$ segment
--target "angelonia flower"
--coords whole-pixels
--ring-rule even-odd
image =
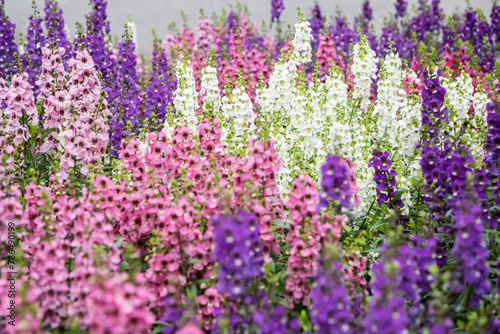
[[[396,120],[397,124],[398,134],[399,146],[407,161],[415,154],[417,144],[420,140],[420,127],[422,123],[422,113],[421,115],[422,105],[419,95],[409,91],[403,98],[399,112],[400,117]],[[418,83],[419,81],[414,72],[412,72],[406,76],[415,76],[414,80]]]
[[[492,32],[495,36],[495,40],[496,44],[500,43],[500,4],[499,6],[497,2],[494,2],[494,3],[491,10],[490,16],[491,28]]]
[[[340,259],[334,260],[332,264],[324,258],[320,258],[318,267],[315,274],[315,282],[311,292],[310,318],[312,323],[315,327],[315,333],[319,333],[323,334],[330,333],[349,333],[353,331],[352,319],[354,318],[353,309],[353,305],[349,295],[346,290],[344,280],[342,274],[342,267]]]
[[[20,75],[16,74],[12,77],[12,84],[8,89],[1,77],[0,80],[0,100],[5,99],[6,108],[0,113],[0,138],[3,142],[0,151],[2,158],[2,162],[0,165],[0,186],[9,184],[15,182],[14,173],[22,164],[22,159],[25,154],[21,148],[23,143],[29,142],[32,136],[31,126],[38,126],[39,117],[35,104],[35,100],[33,92],[29,83],[29,76],[26,72]],[[15,152],[20,155],[16,158]],[[6,238],[8,233],[5,233]]]
[[[135,46],[131,39],[127,31],[125,37],[118,45],[119,51],[119,56],[117,62],[118,70],[114,89],[117,95],[116,99],[111,102],[110,109],[112,116],[110,131],[110,143],[112,150],[112,155],[117,156],[121,148],[122,139],[130,136],[132,132],[138,124],[139,120],[138,110],[140,101],[139,96],[139,89],[137,85],[139,78],[137,71],[137,57],[135,53]]]
[[[294,38],[291,43],[292,43],[294,49],[294,53],[296,56],[295,61],[297,65],[303,65],[311,62],[312,54],[312,50],[311,41],[314,40],[314,36],[312,34],[312,30],[310,26],[310,22],[305,19],[303,14],[299,11],[299,22],[294,25],[295,33]]]
[[[214,249],[212,255],[214,260],[219,263],[218,271],[217,275],[218,279],[218,289],[222,294],[227,294],[234,299],[245,295],[245,289],[248,283],[254,278],[260,278],[263,273],[263,258],[261,253],[259,233],[260,226],[255,213],[248,213],[241,211],[238,216],[226,216],[219,215],[211,217],[211,221],[214,228]]]
[[[406,310],[406,302],[404,298],[404,293],[401,288],[401,280],[406,273],[402,272],[399,266],[399,262],[391,257],[385,254],[390,247],[386,244],[381,247],[382,252],[378,263],[373,265],[374,278],[371,284],[371,288],[373,295],[370,300],[366,312],[367,316],[362,320],[363,333],[378,333],[382,331],[389,333],[408,333],[409,319]]]
[[[353,197],[353,193],[351,189],[350,170],[349,166],[343,159],[333,154],[332,156],[328,157],[325,163],[321,168],[322,177],[320,197],[318,205],[318,209],[328,206],[329,201],[336,201],[342,206],[348,209],[351,207],[351,198]]]
[[[66,51],[62,57],[65,67],[67,67],[68,60],[72,57],[71,50],[72,50],[71,43],[68,38],[65,26],[62,9],[59,6],[56,0],[45,0],[45,25],[48,32],[47,37],[46,35],[47,42],[52,43],[56,46],[60,48],[64,48]]]
[[[453,208],[453,212],[456,220],[455,230],[456,228],[455,241],[451,253],[456,260],[456,265],[455,274],[459,276],[454,282],[453,290],[458,291],[462,291],[464,283],[473,288],[473,292],[470,303],[477,307],[481,296],[488,293],[491,288],[490,282],[487,278],[489,274],[489,268],[487,263],[488,251],[483,235],[482,206],[473,203],[470,199],[464,199],[456,202]]]
[[[323,17],[321,13],[321,9],[319,5],[316,4],[312,10],[312,17],[308,20],[310,23],[311,33],[313,37],[314,48],[317,49],[318,46],[320,42],[319,37],[320,33],[323,28]]]
[[[184,61],[179,60],[176,65],[177,81],[177,87],[174,94],[174,105],[176,113],[177,122],[188,127],[194,134],[198,123],[198,119],[195,112],[199,107],[198,102],[198,93],[195,87],[195,82],[193,76],[193,69]],[[171,125],[166,119],[164,127],[168,129]]]
[[[271,0],[271,23],[273,23],[275,21],[279,22],[279,18],[280,18],[282,11],[283,13],[284,7],[283,0]]]
[[[106,41],[106,36],[109,32],[109,22],[106,22],[106,10],[107,2],[102,0],[92,0],[92,12],[87,15],[87,33],[86,35],[87,39],[85,44],[91,54],[97,68],[102,77],[101,81],[106,90],[109,102],[117,98],[117,92],[114,91],[115,66],[114,61],[111,57],[111,52]]]
[[[66,92],[67,74],[65,70],[62,56],[66,53],[64,48],[48,48],[44,47],[42,50],[43,57],[41,75],[36,83],[40,88],[40,92],[38,99],[42,104],[44,108],[44,121],[43,125],[44,129],[52,129],[52,132],[47,136],[46,140],[40,148],[40,152],[46,152],[52,149],[55,149],[59,146],[57,140],[68,109],[67,105]]]
[[[218,85],[217,72],[216,68],[208,65],[203,69],[202,75],[200,96],[202,97],[202,111],[210,115],[217,115],[217,117],[221,116],[222,121],[221,108],[222,104],[221,99],[220,90]]]
[[[328,26],[328,33],[332,36],[338,54],[343,56],[344,62],[347,62],[351,54],[350,43],[358,41],[356,31],[349,27],[346,21],[346,18],[337,16],[335,19],[335,25]]]
[[[77,52],[76,58],[70,59],[69,64],[70,69],[68,93],[66,97],[70,111],[65,116],[59,141],[65,152],[61,154],[60,171],[62,180],[67,179],[69,167],[74,167],[75,161],[81,161],[82,165],[80,172],[84,175],[88,175],[90,164],[94,169],[99,166],[101,158],[105,155],[109,140],[109,134],[108,117],[111,115],[105,99],[101,99],[101,86],[95,70],[94,63],[87,50]]]
[[[397,113],[402,103],[404,92],[401,88],[403,79],[403,72],[401,69],[402,64],[399,56],[391,51],[391,52],[387,54],[381,66],[379,77],[377,92],[377,99],[373,113],[375,117],[379,117],[377,123],[380,136],[383,136],[387,130],[387,138],[390,143],[395,146],[397,145],[395,141],[397,137],[397,129],[395,125],[397,124]]]
[[[398,18],[403,18],[405,17],[408,5],[408,2],[405,0],[396,0],[395,4],[394,4],[396,11],[395,16]]]
[[[8,80],[14,74],[14,70],[15,56],[18,52],[17,45],[15,41],[15,24],[12,23],[6,15],[3,3],[0,6],[0,48],[2,51],[0,54],[0,76]]]
[[[311,303],[309,279],[313,277],[315,271],[317,266],[317,257],[321,246],[315,237],[319,227],[318,216],[316,209],[318,197],[314,182],[309,176],[302,176],[296,178],[290,192],[289,198],[286,205],[290,210],[290,228],[287,238],[287,242],[290,246],[290,256],[288,260],[288,269],[289,273],[286,285],[287,294],[286,299],[289,307],[293,307],[294,304],[301,304],[307,306]]]
[[[430,74],[428,70],[424,70],[423,77],[423,81],[424,87],[422,91],[422,125],[423,129],[422,133],[424,134],[420,164],[422,168],[422,175],[426,182],[426,191],[423,197],[432,210],[436,208],[442,200],[442,187],[438,193],[434,192],[446,181],[446,174],[443,170],[445,167],[443,163],[445,158],[445,154],[439,146],[439,136],[441,129],[441,121],[448,124],[448,109],[444,107],[444,103],[446,91],[441,85],[439,79],[441,75],[441,70],[437,70],[435,74]]]
[[[376,149],[372,152],[373,156],[367,166],[375,168],[374,178],[374,182],[376,182],[377,200],[378,205],[380,206],[384,204],[389,208],[393,208],[399,210],[403,207],[403,203],[400,197],[392,203],[395,197],[397,188],[396,179],[397,172],[392,168],[392,162],[389,158],[389,152],[381,152]]]
[[[372,80],[376,78],[375,74],[377,69],[376,64],[376,53],[369,47],[368,41],[365,35],[361,35],[359,43],[354,46],[353,53],[353,62],[351,70],[354,75],[354,84],[353,99],[360,99],[360,104],[361,110],[366,111],[370,103],[369,98],[371,95]]]
[[[164,53],[159,47],[155,47],[153,54],[153,68],[152,75],[149,87],[147,89],[147,95],[145,103],[146,107],[144,114],[145,118],[150,117],[151,113],[155,113],[157,119],[155,120],[157,124],[164,124],[168,111],[168,107],[173,105],[174,92],[175,88],[175,81],[170,78],[169,72],[170,68]]]
[[[36,97],[39,92],[39,88],[36,84],[39,69],[42,67],[42,61],[43,57],[41,48],[45,46],[45,38],[41,24],[43,19],[37,15],[39,14],[35,6],[34,13],[30,18],[30,22],[26,36],[27,42],[24,55],[23,56],[23,65],[30,77],[30,83],[35,94]]]
[[[255,120],[257,116],[254,112],[252,103],[248,95],[244,90],[244,86],[238,86],[231,92],[232,102],[227,95],[222,98],[222,110],[224,113],[226,122],[229,123],[227,128],[229,131],[225,133],[222,140],[225,146],[232,149],[230,151],[237,149],[244,149],[248,141],[248,138],[253,137],[256,130]]]

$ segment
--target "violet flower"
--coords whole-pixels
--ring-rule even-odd
[[[9,81],[14,74],[15,55],[19,53],[18,52],[17,45],[15,41],[15,29],[16,25],[11,22],[5,12],[3,4],[0,4],[0,50],[2,50],[0,53],[0,76]]]
[[[281,15],[281,14],[285,8],[284,7],[283,0],[271,0],[271,25],[274,21],[278,22]]]
[[[165,53],[156,45],[153,53],[152,68],[152,75],[149,87],[147,89],[147,97],[145,102],[146,110],[145,108],[144,118],[150,117],[151,113],[155,112],[157,118],[156,120],[157,124],[164,124],[166,116],[168,112],[168,105],[170,104],[172,108],[174,107],[173,102],[174,94],[177,84],[175,78],[170,78],[168,73],[170,68],[167,61]]]
[[[48,32],[47,37],[47,42],[56,44],[55,46],[64,48],[66,51],[62,58],[67,70],[69,58],[73,57],[72,51],[72,47],[71,43],[68,39],[65,29],[65,25],[63,15],[63,11],[59,6],[56,0],[45,0],[45,22],[46,28]]]
[[[223,294],[227,293],[233,299],[244,296],[246,292],[246,287],[254,277],[261,277],[263,273],[263,257],[261,251],[259,233],[260,227],[255,213],[248,213],[241,211],[238,216],[228,216],[216,215],[211,218],[214,229],[213,241],[215,246],[212,255],[213,259],[219,263],[217,278],[218,282],[218,290]]]

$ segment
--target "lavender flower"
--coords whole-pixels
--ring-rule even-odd
[[[325,163],[321,168],[322,177],[320,199],[318,205],[318,211],[322,208],[327,207],[330,200],[337,201],[342,206],[350,209],[352,193],[350,185],[349,167],[346,162],[342,160],[339,156],[333,155],[328,157]]]
[[[9,81],[14,73],[14,65],[16,57],[18,53],[17,45],[15,41],[15,25],[9,19],[5,12],[3,2],[0,6],[0,72],[0,76]]]
[[[224,217],[220,215],[212,216],[212,223],[215,229],[213,238],[215,246],[212,254],[214,261],[218,261],[218,289],[221,293],[225,293],[229,294],[231,298],[237,298],[245,295],[245,286],[255,277],[261,277],[263,269],[263,258],[261,253],[259,233],[260,227],[256,215],[252,213],[248,213],[241,211],[237,217],[233,216]]]
[[[285,8],[284,7],[283,0],[271,0],[271,25],[274,21],[278,22],[281,14]]]

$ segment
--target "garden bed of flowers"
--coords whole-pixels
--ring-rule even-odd
[[[469,5],[465,10],[446,17],[438,0],[421,0],[411,9],[406,0],[395,0],[394,13],[387,17],[380,32],[373,30],[371,4],[365,0],[360,15],[350,21],[339,12],[329,21],[318,5],[305,13],[299,9],[295,26],[289,32],[279,18],[287,2],[271,0],[271,27],[257,28],[242,5],[200,19],[195,29],[173,26],[165,36],[155,38],[152,55],[139,54],[133,22],[126,24],[122,38],[112,38],[104,0],[90,0],[91,10],[73,38],[67,35],[62,11],[55,0],[46,0],[43,14],[34,6],[28,31],[19,36],[1,1],[0,11],[0,333],[368,333],[500,333],[500,7],[494,1],[490,17]]]

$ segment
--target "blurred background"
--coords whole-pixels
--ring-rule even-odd
[[[123,27],[129,17],[137,26],[139,50],[146,53],[150,52],[152,48],[152,29],[156,30],[158,36],[162,37],[167,33],[170,22],[175,21],[178,27],[182,26],[184,21],[181,13],[184,12],[188,25],[195,30],[197,22],[201,16],[200,8],[206,17],[211,18],[213,11],[220,13],[223,8],[229,9],[236,6],[237,1],[243,6],[247,6],[251,20],[260,24],[264,19],[266,23],[264,27],[269,28],[271,13],[271,0],[243,0],[239,1],[226,0],[108,0],[107,12],[108,19],[111,23],[111,35],[121,36],[124,31]],[[343,12],[350,22],[361,13],[363,0],[284,0],[285,9],[281,16],[282,23],[294,25],[298,6],[309,18],[312,8],[316,3],[320,5],[323,15],[328,18],[327,23],[332,21],[337,9]],[[58,0],[59,4],[63,10],[65,22],[73,39],[76,29],[76,21],[85,24],[85,15],[90,12],[89,0]],[[32,13],[32,0],[5,0],[5,9],[7,14],[16,26],[16,36],[22,31],[25,35],[29,25],[29,17]],[[384,18],[394,13],[394,6],[395,0],[371,0],[371,5],[373,9],[373,25],[377,33],[382,25]],[[457,9],[463,10],[466,6],[466,0],[441,0],[441,7],[444,8],[446,14],[451,14]],[[489,17],[492,4],[492,0],[472,0],[468,3],[473,7],[479,8]],[[44,0],[36,0],[37,6],[43,17]],[[418,0],[409,0],[410,6],[417,6]]]

